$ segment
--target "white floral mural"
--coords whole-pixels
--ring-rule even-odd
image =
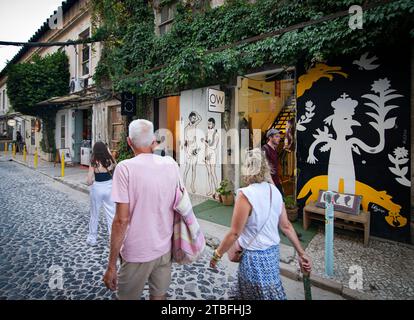
[[[397,176],[395,179],[397,181],[401,184],[408,187],[411,187],[411,181],[406,178],[405,176],[407,175],[408,171],[408,166],[401,166],[405,164],[409,161],[408,154],[408,150],[404,147],[397,147],[394,151],[394,156],[388,153],[388,157],[390,161],[394,164],[394,167],[389,167],[389,169],[393,174]]]

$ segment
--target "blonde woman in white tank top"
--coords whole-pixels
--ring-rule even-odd
[[[280,279],[279,258],[279,228],[291,241],[297,252],[300,266],[306,271],[311,272],[311,260],[305,253],[300,243],[292,224],[289,222],[281,194],[271,181],[270,169],[265,156],[259,148],[248,151],[242,171],[244,181],[247,186],[238,190],[230,230],[215,251],[210,263],[211,267],[215,268],[218,260],[238,241],[243,250],[243,255],[239,265],[236,284],[233,294],[236,299],[251,300],[285,300],[286,296]]]

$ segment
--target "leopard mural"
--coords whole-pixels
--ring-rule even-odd
[[[392,196],[385,191],[379,191],[361,182],[356,181],[355,186],[355,194],[363,195],[361,203],[362,209],[363,210],[368,212],[370,204],[375,204],[380,206],[388,212],[386,213],[382,209],[379,212],[387,214],[383,217],[389,225],[393,227],[404,227],[407,223],[407,218],[400,215],[401,206],[392,201]],[[328,190],[328,175],[320,175],[322,176],[317,176],[308,181],[303,187],[297,197],[299,199],[306,198],[305,204],[307,204],[318,199],[319,190]],[[343,183],[339,183],[341,185],[337,188],[338,192],[343,193]]]

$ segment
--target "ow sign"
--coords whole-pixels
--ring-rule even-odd
[[[208,89],[208,110],[211,112],[218,112],[223,113],[225,109],[225,96],[223,91],[221,91],[213,89]]]

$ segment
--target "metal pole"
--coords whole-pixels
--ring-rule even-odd
[[[325,274],[328,276],[333,276],[333,265],[334,261],[333,248],[333,241],[334,219],[333,194],[334,193],[330,191],[325,192],[325,201],[326,205],[325,210]]]
[[[304,270],[302,270],[302,274],[303,280],[304,290],[305,300],[312,300],[311,286],[310,273],[311,272],[307,272]]]
[[[61,176],[62,178],[64,177],[65,167],[64,169],[65,163],[65,159],[64,152],[62,152],[61,161]]]
[[[34,157],[34,168],[36,169],[38,165],[38,160],[37,147],[35,148]]]

